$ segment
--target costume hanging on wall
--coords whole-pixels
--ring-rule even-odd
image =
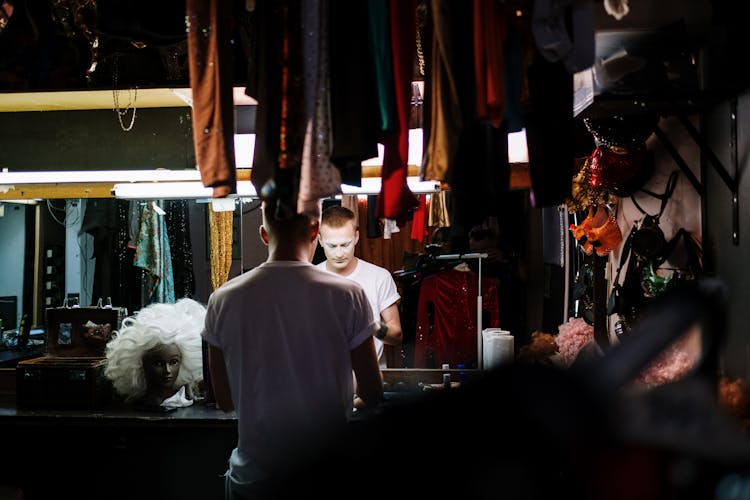
[[[451,26],[451,10],[454,4],[437,0],[432,0],[429,6],[429,17],[432,21],[432,38],[431,47],[429,102],[425,104],[429,111],[429,137],[426,141],[421,176],[423,180],[445,181],[447,172],[453,162],[461,129],[463,125],[455,79],[454,61],[456,57],[452,41]]]
[[[477,311],[478,275],[470,271],[461,271],[454,268],[424,278],[421,283],[417,313],[416,336],[414,360],[414,368],[434,368],[448,362],[452,368],[462,363],[467,367],[477,367]],[[495,280],[482,279],[482,328],[500,327],[499,319],[498,286]]]
[[[147,305],[154,302],[165,303],[175,303],[174,284],[172,270],[172,260],[164,213],[162,207],[155,201],[145,204],[141,218],[141,229],[135,255],[134,265],[144,269],[142,284],[142,304]]]
[[[433,25],[432,58],[429,93],[431,97],[425,105],[426,115],[430,117],[430,136],[425,148],[422,175],[425,180],[446,181],[450,186],[454,201],[451,221],[457,236],[465,236],[468,228],[497,211],[496,201],[507,192],[510,176],[507,153],[507,126],[496,119],[490,121],[477,119],[477,99],[487,100],[477,96],[476,69],[474,58],[475,39],[472,34],[474,23],[474,5],[468,2],[464,3],[432,2],[429,7]],[[501,67],[493,74],[505,82]],[[504,95],[497,98],[504,103]],[[501,52],[503,47],[494,47]]]
[[[252,14],[254,19],[250,36],[255,43],[248,48],[250,52],[246,58],[250,64],[246,94],[256,99],[258,103],[256,110],[256,135],[251,180],[258,194],[263,186],[268,180],[274,177],[279,150],[279,130],[281,114],[281,103],[282,53],[283,33],[282,2],[255,1],[255,7]]]
[[[383,233],[380,225],[380,221],[376,214],[377,195],[368,195],[366,200],[367,216],[367,220],[366,231],[367,237],[373,239],[381,237]]]
[[[525,89],[525,76],[524,51],[521,33],[520,22],[518,18],[513,17],[508,21],[504,57],[505,99],[505,119],[509,133],[520,132],[524,126],[522,114],[522,102],[527,95],[527,89]]]
[[[233,217],[233,212],[215,212],[210,209],[209,214],[210,238],[210,255],[211,277],[212,290],[219,288],[223,283],[227,281],[232,259]]]
[[[397,283],[398,291],[401,296],[400,311],[401,323],[403,332],[402,349],[405,367],[414,367],[414,353],[417,323],[417,311],[419,303],[420,287],[423,279],[428,276],[451,268],[457,265],[459,261],[434,260],[432,254],[404,252],[401,264],[402,268],[395,270],[392,274]]]
[[[115,290],[115,283],[120,282],[115,261],[118,229],[117,200],[109,199],[87,199],[86,204],[86,210],[79,234],[87,233],[93,236],[93,254],[87,257],[95,259],[93,287],[91,296],[94,301],[100,298],[113,297]]]
[[[378,123],[380,131],[384,132],[396,129],[397,123],[393,71],[393,65],[389,17],[389,5],[388,0],[367,0],[370,44],[373,57],[374,70],[377,87],[377,100],[379,107],[379,116]]]
[[[550,63],[536,50],[535,57],[527,71],[528,77],[530,106],[525,116],[526,131],[532,192],[532,202],[535,207],[552,206],[560,205],[571,197],[572,187],[570,179],[574,176],[575,160],[574,146],[575,142],[573,108],[573,77],[560,62]]]
[[[410,210],[418,205],[416,198],[410,190],[406,181],[408,171],[409,123],[411,100],[411,84],[413,77],[413,67],[415,51],[416,11],[416,1],[390,0],[389,9],[396,109],[397,122],[395,131],[385,134],[383,140],[384,148],[381,189],[376,210],[379,217],[394,220],[400,225],[405,224]]]
[[[499,127],[504,118],[505,106],[504,48],[507,32],[507,22],[505,9],[501,7],[500,3],[492,0],[475,0],[473,12],[474,38],[474,67],[476,83],[476,94],[477,116],[480,120],[490,122],[492,126]]]
[[[300,182],[297,203],[297,212],[317,216],[319,212],[318,199],[339,193],[341,189],[341,172],[330,160],[332,149],[332,129],[330,117],[329,70],[329,43],[328,20],[330,14],[326,0],[318,2],[303,2],[302,9],[303,56],[304,94],[305,132],[300,171]]]
[[[442,191],[431,194],[429,210],[429,215],[428,226],[433,228],[448,227],[450,226],[450,220],[448,206],[449,204],[448,199],[450,195],[449,191]]]
[[[234,121],[232,88],[230,31],[232,26],[231,5],[230,0],[187,0],[186,9],[190,83],[193,97],[192,112],[193,139],[195,147],[196,162],[200,170],[203,184],[214,188],[213,197],[223,197],[236,191],[236,176],[234,146]]]
[[[369,33],[365,28],[368,24],[368,6],[377,2],[348,2],[345,9],[343,3],[339,2],[330,10],[329,37],[330,62],[330,99],[333,145],[331,160],[341,172],[341,182],[351,185],[361,185],[362,173],[361,161],[378,156],[377,144],[379,128],[378,99]]]
[[[418,195],[419,204],[418,208],[413,212],[411,238],[423,242],[425,238],[429,233],[426,227],[425,221],[428,210],[428,205],[426,200],[427,196],[423,194]]]
[[[140,231],[142,206],[145,202],[137,201],[117,200],[118,222],[117,255],[119,279],[117,283],[117,291],[112,295],[113,305],[124,307],[133,312],[138,310],[143,306],[141,294],[143,270],[134,265],[136,248]]]
[[[172,259],[172,269],[174,281],[175,298],[193,297],[195,293],[195,279],[193,267],[193,255],[190,237],[190,230],[188,204],[187,200],[165,200],[166,226],[170,244],[170,252]]]
[[[292,207],[296,207],[300,168],[305,129],[305,114],[298,111],[304,109],[304,81],[302,59],[301,7],[299,2],[256,0],[254,8],[255,25],[257,29],[257,43],[254,53],[249,56],[253,63],[254,72],[250,76],[247,92],[258,100],[256,112],[256,137],[251,180],[257,192],[265,197],[270,193],[264,188],[272,179],[278,195]]]
[[[536,0],[533,5],[532,24],[532,30],[536,45],[541,54],[550,62],[561,62],[570,74],[589,68],[595,63],[595,21],[593,0]]]
[[[449,173],[448,182],[451,186],[452,206],[451,224],[458,230],[457,234],[465,235],[469,228],[480,222],[486,217],[497,213],[499,204],[502,198],[507,195],[510,177],[510,169],[508,161],[507,131],[504,123],[498,129],[489,124],[475,122],[470,123],[463,129],[457,164]]]

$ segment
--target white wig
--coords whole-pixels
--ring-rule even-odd
[[[147,392],[147,386],[142,360],[145,353],[151,349],[161,344],[177,346],[182,354],[181,366],[175,382],[176,389],[187,384],[196,395],[198,382],[203,379],[201,333],[203,329],[206,307],[193,299],[183,298],[172,304],[162,303],[153,303],[138,311],[135,316],[124,319],[120,330],[106,346],[107,364],[105,368],[105,376],[111,380],[116,391],[125,396],[127,401],[137,400]]]

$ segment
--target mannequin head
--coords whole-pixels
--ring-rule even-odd
[[[160,402],[174,394],[176,389],[175,384],[180,371],[182,360],[182,354],[178,346],[174,344],[159,344],[144,353],[142,360],[147,389],[147,394],[154,397]]]
[[[173,395],[185,385],[193,394],[197,389],[197,385],[202,379],[202,360],[201,339],[206,307],[192,299],[184,298],[173,304],[150,304],[138,312],[134,317],[126,318],[121,329],[107,345],[106,354],[108,362],[104,373],[113,383],[114,388],[130,402],[157,407],[167,398]]]

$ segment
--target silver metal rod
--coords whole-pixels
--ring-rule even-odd
[[[479,259],[488,257],[488,253],[467,253],[463,254],[449,254],[439,255],[435,257],[438,260],[446,260],[469,259]]]
[[[482,319],[483,314],[482,289],[482,257],[486,257],[488,255],[486,254],[478,254],[481,256],[478,260],[478,287],[477,310],[477,347],[478,351],[477,356],[477,369],[483,369],[483,347],[482,337],[483,323]]]

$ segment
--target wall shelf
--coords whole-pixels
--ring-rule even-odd
[[[115,109],[113,90],[72,90],[70,91],[46,91],[0,93],[0,112],[60,111],[106,109]],[[137,93],[131,89],[125,88],[119,90],[118,99],[123,107],[129,100],[129,94],[133,94],[136,108],[189,107],[192,102],[192,92],[190,88],[138,88]],[[234,87],[233,91],[234,105],[239,106],[256,105],[257,101],[244,94],[244,87]]]

